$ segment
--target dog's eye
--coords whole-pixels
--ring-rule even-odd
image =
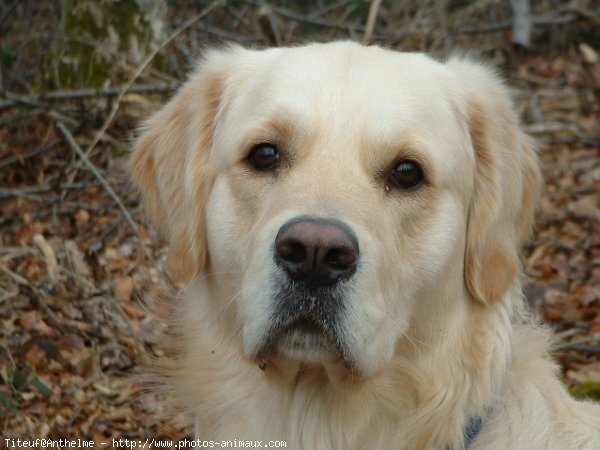
[[[408,160],[400,162],[392,169],[387,178],[386,183],[386,188],[396,188],[408,190],[418,187],[424,180],[423,172],[418,163]]]
[[[278,164],[281,156],[279,150],[274,145],[265,143],[264,144],[260,144],[254,147],[247,158],[248,163],[256,170],[261,171],[266,171],[274,169]]]

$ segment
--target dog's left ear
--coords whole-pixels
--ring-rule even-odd
[[[467,289],[473,298],[485,304],[502,298],[521,271],[519,252],[521,246],[531,231],[534,211],[541,185],[541,175],[535,150],[532,140],[520,130],[508,91],[491,69],[468,60],[458,58],[449,60],[448,65],[456,72],[466,97],[466,113],[476,161],[476,170],[473,196],[471,201],[468,219],[464,274]]]

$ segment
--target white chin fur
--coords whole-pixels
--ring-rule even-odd
[[[327,338],[320,333],[316,332],[311,332],[300,330],[291,330],[282,335],[277,344],[277,349],[279,353],[289,358],[304,362],[315,363],[329,361],[336,358],[336,354]]]

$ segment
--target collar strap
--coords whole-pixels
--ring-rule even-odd
[[[472,416],[468,418],[465,428],[464,426],[463,436],[464,446],[466,450],[479,434],[483,426],[483,421],[482,417],[478,416]]]
[[[483,418],[480,416],[469,416],[463,428],[463,448],[466,450],[476,438],[479,434],[483,426]],[[443,450],[454,450],[451,444],[447,444]]]

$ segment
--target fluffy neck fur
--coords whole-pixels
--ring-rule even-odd
[[[187,403],[195,421],[197,437],[204,439],[286,440],[289,448],[333,449],[344,448],[396,448],[399,442],[407,449],[462,448],[464,426],[469,416],[477,415],[484,417],[497,396],[501,396],[511,355],[511,318],[514,306],[521,303],[520,286],[517,282],[502,301],[485,307],[465,298],[458,309],[449,299],[429,298],[440,306],[437,314],[426,316],[422,323],[416,322],[398,345],[395,358],[387,364],[381,373],[363,382],[334,381],[323,369],[298,367],[286,373],[261,370],[242,356],[241,338],[225,325],[235,323],[230,316],[235,313],[198,296],[211,291],[206,278],[192,283],[183,295],[185,317],[176,318],[180,327],[176,342],[180,357],[174,364],[178,367],[168,375],[183,405]],[[231,435],[234,422],[237,435]],[[451,321],[448,314],[457,315]]]

